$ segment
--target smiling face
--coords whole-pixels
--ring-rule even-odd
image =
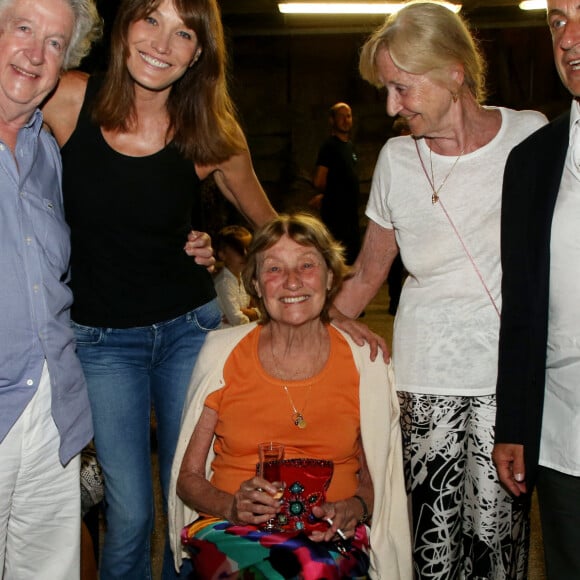
[[[394,63],[387,49],[383,49],[378,52],[376,59],[377,72],[381,83],[387,90],[387,112],[389,116],[399,115],[406,120],[412,134],[417,137],[427,136],[436,138],[451,122],[451,109],[453,105],[452,95],[450,90],[436,83],[426,74],[412,74],[402,70]]]
[[[298,326],[318,319],[325,304],[327,292],[332,282],[332,275],[319,251],[313,247],[300,245],[285,234],[271,247],[263,251],[258,258],[257,278],[255,284],[258,295],[262,298],[266,310],[273,321],[294,326]]]
[[[6,118],[29,117],[56,85],[63,63],[66,50],[71,37],[74,23],[73,11],[65,0],[15,0],[0,16],[0,108]]]
[[[580,2],[576,0],[548,0],[548,22],[551,33],[555,63],[561,80],[574,96],[580,97]]]
[[[202,51],[194,31],[186,27],[182,19],[176,10],[172,0],[163,0],[155,10],[142,19],[135,21],[129,26],[127,40],[129,51],[127,62],[127,67],[131,76],[136,83],[146,89],[159,92],[170,89],[173,84],[184,75],[188,68],[194,64]]]

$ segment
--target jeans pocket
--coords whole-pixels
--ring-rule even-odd
[[[71,320],[71,326],[75,336],[76,346],[89,346],[98,344],[102,339],[103,330],[98,327],[92,327],[81,325]]]
[[[193,322],[198,326],[200,330],[208,332],[217,328],[218,328],[221,322],[222,314],[218,304],[217,299],[213,299],[213,300],[201,306],[190,312],[191,320]]]

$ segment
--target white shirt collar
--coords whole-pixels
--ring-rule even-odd
[[[572,173],[574,177],[580,181],[580,103],[575,99],[573,99],[570,114],[569,145],[568,154],[566,160],[566,168]]]

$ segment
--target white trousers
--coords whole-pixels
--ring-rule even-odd
[[[75,457],[63,468],[58,455],[60,437],[51,414],[51,391],[48,371],[45,363],[38,391],[0,445],[0,580],[78,580],[80,576],[80,456]]]

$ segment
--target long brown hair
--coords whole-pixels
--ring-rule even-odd
[[[226,76],[226,65],[227,61],[221,16],[216,0],[172,0],[177,11],[186,26],[195,32],[202,51],[197,62],[186,71],[184,75],[173,84],[166,104],[169,117],[168,135],[172,135],[173,142],[184,156],[201,165],[207,165],[221,162],[247,148],[245,139],[237,121],[234,107],[228,92]],[[144,18],[158,7],[162,0],[122,0],[116,17],[111,36],[110,63],[92,112],[93,120],[107,130],[125,132],[135,119],[134,84],[126,65],[129,52],[127,41],[129,27],[134,22]]]

